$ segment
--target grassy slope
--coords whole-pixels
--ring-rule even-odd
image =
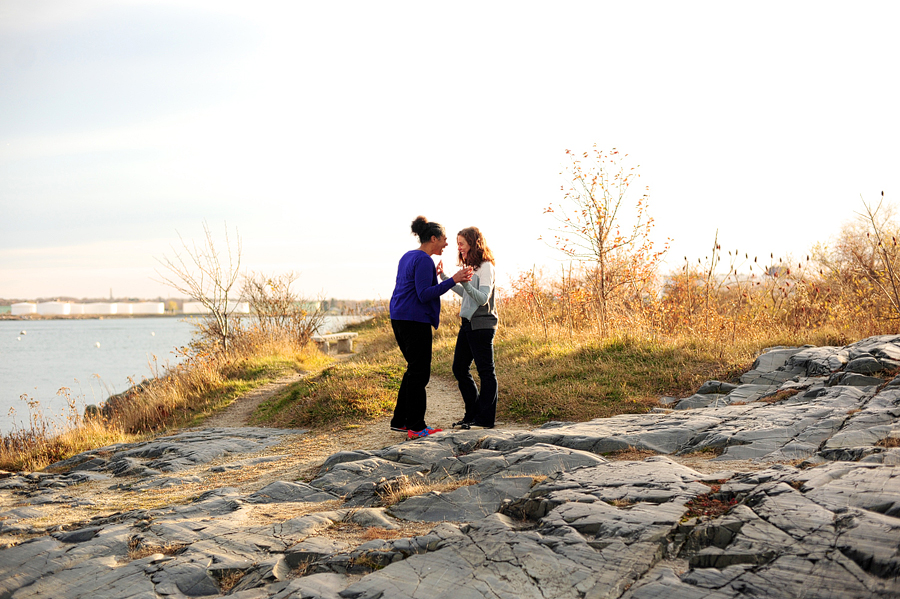
[[[570,342],[546,341],[522,327],[502,327],[495,341],[495,356],[500,389],[498,412],[500,419],[536,424],[552,420],[581,421],[618,414],[646,412],[662,395],[687,396],[707,380],[733,381],[751,366],[754,358],[764,347],[782,344],[803,344],[803,339],[777,337],[727,346],[715,340],[666,340],[623,337],[599,340],[587,336]],[[381,317],[353,328],[359,333],[359,353],[297,383],[259,409],[255,422],[281,426],[306,426],[344,420],[351,421],[381,416],[392,409],[405,364],[395,343],[387,317]],[[452,378],[451,365],[459,319],[445,312],[434,342],[433,374]]]

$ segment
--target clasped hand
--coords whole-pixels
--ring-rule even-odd
[[[471,281],[474,269],[470,266],[466,266],[455,273],[452,277],[455,283],[458,283]],[[442,261],[439,262],[436,268],[439,275],[444,273]]]

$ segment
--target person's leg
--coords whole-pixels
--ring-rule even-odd
[[[425,416],[427,406],[426,395],[426,387],[430,379],[430,374],[432,358],[432,327],[429,323],[409,322],[409,333],[407,337],[407,348],[404,355],[409,365],[401,383],[401,388],[406,387],[406,401],[405,405],[406,427],[412,431],[420,431],[426,427]]]
[[[457,339],[452,366],[452,371],[456,379],[465,407],[463,423],[471,423],[476,413],[476,405],[478,398],[478,389],[470,371],[473,358],[468,334],[471,330],[467,320],[463,320]]]
[[[471,331],[469,335],[471,349],[476,368],[480,378],[481,388],[478,398],[473,424],[488,427],[493,427],[495,423],[496,411],[498,396],[498,387],[495,370],[493,347],[494,329],[480,329]]]
[[[409,390],[410,386],[407,380],[408,367],[406,372],[404,373],[398,393],[394,413],[390,424],[391,428],[407,428],[407,416],[409,400]],[[409,321],[393,320],[392,318],[391,325],[397,342],[401,352],[408,363],[409,345]]]

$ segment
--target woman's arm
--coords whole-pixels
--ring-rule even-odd
[[[464,292],[462,284],[455,284],[451,289],[453,292],[462,297]],[[444,272],[440,272],[439,277],[444,281],[451,279]]]
[[[485,262],[480,266],[479,279],[479,287],[476,288],[468,282],[464,282],[457,286],[462,287],[469,296],[479,305],[484,305],[488,303],[494,283],[494,274],[491,262]]]
[[[416,292],[418,297],[421,302],[425,303],[439,297],[454,286],[458,282],[468,282],[472,276],[472,270],[469,266],[461,269],[450,278],[441,282],[433,286],[436,271],[433,263],[430,258],[424,258],[417,261],[414,266],[415,270],[414,276]]]
[[[441,296],[452,287],[454,283],[451,278],[449,285],[447,280],[436,285],[432,285],[435,278],[435,268],[430,258],[423,258],[416,261],[414,265],[414,280],[417,297],[423,304]]]

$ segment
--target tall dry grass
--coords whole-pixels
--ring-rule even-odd
[[[897,283],[886,266],[900,258],[894,243],[890,248],[867,246],[865,231],[853,230],[857,238],[833,244],[841,253],[823,247],[799,259],[769,255],[765,259],[715,244],[708,257],[685,262],[679,270],[641,285],[621,286],[604,298],[597,297],[596,266],[574,263],[546,273],[534,268],[514,276],[498,303],[501,325],[495,338],[495,356],[500,387],[499,417],[538,424],[550,420],[581,420],[647,410],[656,405],[660,396],[686,396],[708,379],[736,381],[764,348],[782,345],[844,345],[871,335],[900,333],[900,320],[891,293]],[[449,334],[435,336],[435,371],[449,377],[455,339],[452,323],[455,315],[443,315]]]

